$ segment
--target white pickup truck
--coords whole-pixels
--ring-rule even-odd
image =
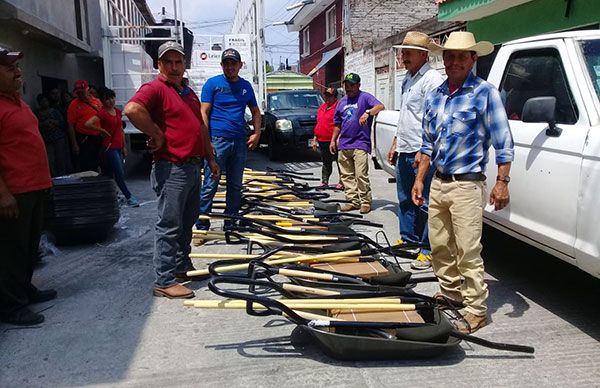
[[[577,266],[600,279],[600,29],[535,36],[505,43],[499,50],[487,79],[500,90],[508,116],[515,143],[515,159],[512,165],[510,188],[511,201],[508,207],[496,212],[489,204],[484,211],[484,221],[493,227]],[[394,176],[394,167],[387,163],[386,158],[398,120],[398,111],[387,110],[379,113],[374,128],[375,148],[374,155],[379,165]],[[497,173],[494,156],[490,154],[486,175],[490,180],[488,190],[492,187]]]

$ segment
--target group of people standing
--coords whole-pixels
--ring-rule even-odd
[[[424,33],[412,31],[407,33],[401,46],[401,60],[407,72],[400,89],[400,116],[395,136],[387,156],[389,164],[395,166],[401,242],[420,244],[424,246],[410,267],[420,270],[432,267],[441,288],[433,297],[447,299],[465,305],[464,319],[457,323],[458,330],[470,334],[487,324],[487,286],[484,280],[484,267],[481,255],[482,216],[485,205],[485,171],[490,145],[495,148],[495,162],[498,166],[496,181],[490,193],[489,202],[498,211],[509,204],[510,165],[514,157],[514,145],[506,113],[498,89],[471,72],[479,57],[492,53],[494,48],[490,42],[477,42],[471,32],[452,32],[443,46],[437,45]],[[318,119],[333,125],[328,148],[321,133],[326,124],[317,123],[319,134],[315,136],[321,150],[323,165],[322,179],[326,184],[331,172],[331,160],[337,160],[347,203],[341,210],[346,211],[359,209],[361,213],[369,213],[371,206],[371,192],[368,174],[368,156],[371,150],[371,117],[385,108],[373,95],[360,90],[360,76],[351,72],[343,79],[346,96],[336,103],[330,98],[335,95],[329,88],[324,94],[326,101],[319,111]],[[428,64],[429,52],[442,53],[447,80]],[[332,106],[335,111],[333,118],[325,114]]]
[[[421,252],[416,268],[427,268],[430,262],[439,281],[440,291],[434,296],[463,303],[465,311],[461,332],[472,333],[487,324],[487,291],[481,254],[482,215],[485,204],[485,170],[490,146],[494,147],[498,173],[488,201],[498,211],[509,204],[509,171],[514,155],[512,135],[498,89],[471,73],[477,58],[493,52],[491,42],[477,42],[470,32],[452,32],[442,47],[433,43],[427,34],[409,31],[404,40],[401,52],[407,75],[401,86],[400,118],[394,142],[388,153],[388,160],[396,167],[401,237],[403,241],[421,243],[432,248]],[[199,214],[210,212],[221,174],[226,175],[226,214],[236,215],[241,205],[242,179],[247,150],[255,150],[260,140],[261,117],[251,84],[238,76],[243,64],[240,54],[234,49],[224,50],[221,60],[223,74],[207,80],[199,99],[184,78],[186,60],[183,47],[175,42],[166,42],[158,48],[158,78],[140,88],[123,109],[131,123],[148,136],[148,145],[154,157],[150,183],[158,197],[154,258],[155,278],[153,295],[171,298],[192,298],[194,292],[180,283],[193,268],[189,255],[193,227],[208,229],[208,221],[198,221]],[[0,247],[10,260],[0,260],[0,320],[28,324],[41,322],[43,317],[28,310],[27,305],[56,297],[54,290],[40,291],[31,284],[32,266],[39,238],[43,192],[51,186],[48,162],[36,118],[18,94],[23,79],[16,63],[24,54],[1,49],[0,54]],[[368,173],[372,120],[385,106],[373,96],[360,90],[360,75],[351,72],[343,80],[346,95],[338,102],[336,89],[325,90],[326,102],[319,111],[319,120],[333,120],[333,125],[318,123],[315,139],[319,144],[324,162],[322,182],[328,186],[333,161],[337,160],[347,203],[342,210],[359,210],[364,214],[371,210],[372,197]],[[100,91],[100,100],[90,95],[88,82],[81,80],[75,84],[76,99],[70,103],[66,115],[72,147],[81,164],[93,168],[99,150],[103,150],[118,183],[123,149],[121,113],[114,106],[115,93],[107,89]],[[430,51],[442,52],[447,80],[429,66],[427,60]],[[46,103],[42,100],[45,128],[51,130],[60,125],[60,118],[49,111]],[[254,131],[247,139],[244,111],[247,107],[252,112]],[[37,158],[21,158],[24,146]],[[123,185],[119,184],[126,197],[133,198]]]
[[[115,92],[104,87],[99,90],[99,99],[91,95],[89,86],[85,80],[76,80],[74,91],[76,98],[71,100],[69,93],[62,93],[56,88],[51,90],[48,96],[42,94],[37,97],[39,109],[34,113],[20,96],[24,77],[18,63],[24,57],[24,53],[0,47],[0,253],[0,321],[25,325],[38,324],[44,321],[44,316],[29,309],[29,305],[54,299],[57,294],[55,290],[40,290],[32,284],[33,266],[39,261],[38,248],[43,227],[45,198],[52,185],[52,176],[59,176],[72,172],[69,144],[75,157],[75,171],[97,171],[99,164],[103,164],[102,173],[113,175],[130,206],[140,206],[128,190],[123,177],[124,134],[120,111],[115,108]]]

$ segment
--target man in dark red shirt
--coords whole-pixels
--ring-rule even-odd
[[[88,82],[84,80],[77,80],[73,91],[76,96],[69,105],[67,113],[67,119],[72,147],[73,153],[77,156],[76,171],[98,171],[103,136],[110,136],[99,125],[95,128],[89,128],[85,124],[89,119],[96,115],[102,107],[100,100],[90,94]]]
[[[183,47],[175,42],[166,42],[159,47],[158,54],[159,75],[157,79],[142,86],[124,108],[124,112],[133,124],[150,138],[147,143],[154,155],[154,161],[151,176],[151,183],[158,197],[158,218],[155,230],[155,241],[154,264],[156,277],[153,295],[171,298],[190,298],[194,296],[193,291],[177,282],[176,278],[185,278],[185,273],[193,268],[189,255],[191,248],[192,228],[199,215],[199,197],[201,170],[203,159],[207,160],[213,179],[219,179],[220,172],[213,153],[207,128],[201,117],[199,99],[184,81],[185,61]]]
[[[42,229],[44,192],[52,185],[44,143],[38,129],[38,120],[29,107],[21,100],[19,92],[23,82],[21,71],[16,63],[24,54],[0,48],[0,320],[7,323],[27,325],[38,324],[44,321],[44,316],[30,310],[27,305],[47,301],[56,297],[56,290],[39,290],[31,284],[34,264],[37,259],[39,242]]]

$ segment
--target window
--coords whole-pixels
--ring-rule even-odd
[[[329,43],[335,39],[336,37],[336,7],[334,6],[328,10],[325,15],[326,21],[326,37],[325,43]]]
[[[310,36],[309,29],[307,26],[302,32],[302,55],[305,56],[309,54],[310,52]]]
[[[508,62],[500,87],[500,92],[509,120],[520,120],[523,106],[527,100],[533,97],[548,96],[556,96],[556,122],[564,124],[573,124],[577,122],[578,110],[573,99],[558,50],[552,48],[520,51],[512,54]]]

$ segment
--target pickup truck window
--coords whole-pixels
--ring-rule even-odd
[[[589,40],[583,40],[579,42],[581,48],[586,62],[586,67],[587,69],[595,89],[597,95],[600,99],[600,39],[591,39]]]
[[[500,87],[500,92],[509,120],[520,120],[523,106],[529,98],[543,96],[554,96],[557,100],[556,113],[557,123],[568,124],[576,124],[578,117],[578,109],[573,99],[558,50],[551,48],[531,50],[524,50],[513,53],[509,59]]]

